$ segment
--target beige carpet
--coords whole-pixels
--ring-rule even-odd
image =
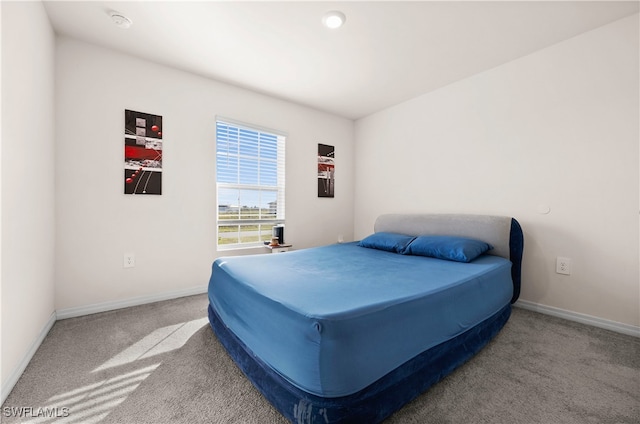
[[[284,419],[253,387],[229,358],[210,330],[206,317],[207,295],[195,296],[61,321],[56,323],[2,407],[0,418],[2,423],[178,423],[285,423]],[[473,359],[388,419],[385,423],[517,423],[572,424],[640,423],[640,339],[515,308],[512,317],[500,334]],[[57,414],[58,418],[46,418],[46,414]]]

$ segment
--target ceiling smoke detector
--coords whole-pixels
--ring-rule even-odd
[[[123,29],[128,29],[132,24],[132,20],[121,14],[117,12],[110,12],[110,16],[115,25]]]
[[[337,11],[329,11],[323,15],[322,19],[322,23],[327,27],[331,29],[336,29],[342,26],[346,20],[344,13]]]

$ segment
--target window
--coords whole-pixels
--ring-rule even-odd
[[[283,224],[285,219],[284,191],[285,187],[285,135],[273,131],[254,128],[225,119],[218,118],[216,125],[216,166],[217,188],[217,244],[221,249],[264,245],[264,241],[270,241],[272,234],[272,227],[277,224]]]

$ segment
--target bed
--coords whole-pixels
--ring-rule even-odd
[[[379,423],[471,358],[495,336],[509,319],[512,304],[519,297],[524,240],[520,224],[512,217],[456,214],[391,214],[377,217],[373,234],[360,241],[288,252],[284,254],[224,257],[214,260],[208,291],[210,324],[214,332],[231,357],[252,383],[286,418],[295,423]]]

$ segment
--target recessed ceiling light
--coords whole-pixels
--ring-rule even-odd
[[[128,29],[132,24],[132,20],[121,14],[116,12],[112,12],[111,11],[110,16],[113,22],[119,27],[123,29]]]
[[[344,13],[337,11],[330,11],[325,13],[322,19],[322,23],[327,27],[331,29],[335,29],[342,26],[346,20]]]

